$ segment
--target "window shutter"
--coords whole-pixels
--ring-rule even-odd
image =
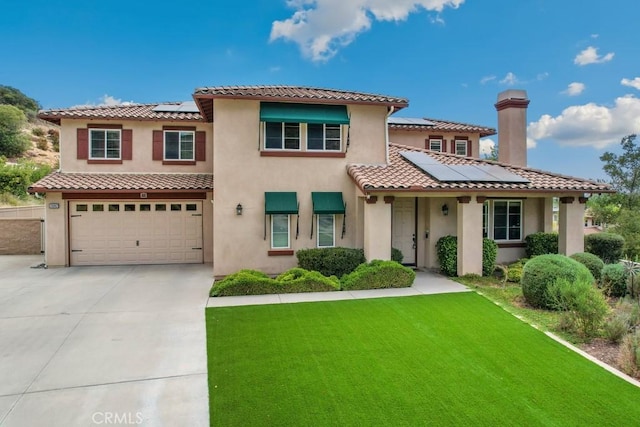
[[[122,137],[121,146],[121,160],[132,160],[132,129],[123,129],[121,133]]]
[[[473,157],[472,152],[472,144],[471,140],[468,140],[467,143],[467,156],[469,157]]]
[[[195,131],[195,161],[206,161],[206,131]]]
[[[428,137],[426,140],[425,138],[424,148],[426,149],[430,149],[430,140]]]
[[[158,160],[162,161],[164,156],[163,155],[163,131],[159,130],[153,130],[153,135],[152,160]]]
[[[84,160],[88,159],[88,128],[77,128],[77,159]]]
[[[455,139],[453,139],[450,141],[450,145],[451,149],[450,152],[454,154],[456,153],[456,144]]]

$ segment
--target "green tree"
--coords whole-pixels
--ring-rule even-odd
[[[602,194],[593,196],[587,201],[587,206],[593,215],[594,221],[602,224],[605,229],[611,224],[615,224],[620,213],[622,203],[623,203],[622,197],[617,194]]]
[[[605,163],[603,169],[610,177],[613,188],[619,192],[622,197],[623,207],[631,209],[640,205],[640,148],[635,144],[636,134],[631,134],[622,138],[621,145],[623,153],[619,155],[609,152],[605,152],[599,159]]]
[[[637,260],[640,256],[640,214],[637,210],[623,209],[620,214],[615,228],[615,232],[623,236],[625,240],[623,251],[625,256],[632,260]]]
[[[34,116],[41,107],[39,103],[34,99],[27,96],[19,90],[10,86],[0,85],[0,104],[12,105],[18,108],[28,117]]]
[[[491,146],[490,151],[488,154],[484,154],[484,159],[488,160],[497,161],[498,161],[498,148],[497,144],[493,144],[495,145]]]
[[[26,121],[26,118],[23,112],[15,106],[9,105],[0,105],[0,156],[13,157],[19,157],[29,146],[29,138],[20,131]]]

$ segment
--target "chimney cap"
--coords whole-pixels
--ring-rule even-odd
[[[515,99],[520,100],[528,100],[526,90],[512,89],[508,89],[498,94],[497,99],[498,102],[505,100]]]

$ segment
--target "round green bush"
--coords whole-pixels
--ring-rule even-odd
[[[554,309],[553,303],[549,297],[547,290],[556,280],[561,278],[573,283],[578,280],[588,280],[593,283],[594,279],[588,268],[578,262],[564,255],[551,254],[535,256],[524,265],[521,281],[523,294],[526,301],[529,305],[537,308]]]
[[[617,263],[622,257],[625,240],[621,235],[613,233],[604,232],[602,233],[597,233],[585,236],[585,251],[599,256],[606,264]]]
[[[391,260],[400,263],[402,263],[404,256],[402,252],[398,249],[396,248],[392,248],[391,251]]]
[[[623,265],[619,263],[614,264],[607,264],[602,267],[600,285],[605,295],[612,297],[622,297],[626,295],[627,291],[627,274]]]
[[[586,266],[592,274],[596,282],[600,282],[602,268],[603,268],[605,264],[598,256],[591,253],[584,252],[573,254],[569,257],[575,260]]]
[[[415,279],[415,271],[394,261],[374,260],[367,264],[361,264],[352,272],[346,275],[341,278],[341,289],[346,290],[376,289],[410,287]]]

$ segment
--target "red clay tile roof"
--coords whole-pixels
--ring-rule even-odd
[[[331,104],[379,104],[391,106],[400,109],[408,106],[408,100],[404,98],[341,90],[294,86],[221,86],[217,87],[207,87],[197,88],[193,96],[208,121],[213,121],[213,113],[212,98],[238,98],[288,102],[305,102]]]
[[[491,136],[496,134],[496,130],[493,128],[483,126],[464,123],[426,118],[422,118],[425,120],[433,123],[433,125],[407,124],[403,124],[389,123],[389,129],[420,131],[449,132],[474,133],[479,133],[481,137]]]
[[[363,192],[378,191],[414,191],[418,192],[441,191],[471,192],[486,191],[503,191],[520,192],[525,191],[590,193],[613,192],[608,185],[578,178],[570,177],[529,168],[515,166],[496,162],[465,157],[452,154],[442,153],[392,143],[389,147],[389,157],[390,163],[386,165],[364,165],[352,164],[347,166],[347,171],[349,175]],[[400,155],[404,151],[410,151],[426,153],[443,164],[454,165],[480,165],[484,164],[499,165],[513,173],[527,179],[530,183],[480,182],[441,182],[431,176]]]
[[[80,107],[61,109],[42,110],[38,114],[39,118],[59,125],[61,119],[86,119],[119,120],[129,119],[138,120],[166,120],[186,122],[203,121],[202,115],[197,112],[157,112],[152,110],[162,103],[154,103],[152,104],[131,104],[111,106],[102,106]],[[182,102],[168,102],[161,105],[178,105]]]
[[[69,173],[55,172],[34,183],[29,189],[30,193],[39,192],[43,193],[55,191],[74,192],[91,191],[89,192],[146,191],[208,191],[213,190],[213,174],[164,174],[108,173]]]

